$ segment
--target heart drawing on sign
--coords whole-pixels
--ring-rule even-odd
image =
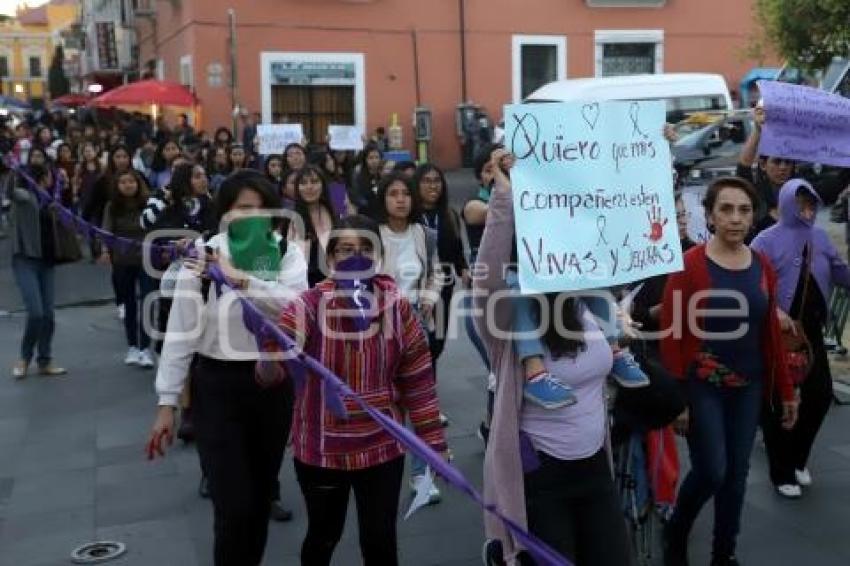
[[[582,115],[586,123],[587,123],[591,130],[595,129],[600,113],[600,108],[599,103],[593,103],[591,104],[586,104],[582,106]]]

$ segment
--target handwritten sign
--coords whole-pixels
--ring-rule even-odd
[[[766,118],[759,146],[759,154],[850,168],[850,99],[813,88],[772,81],[759,81],[758,85],[764,102]]]
[[[518,158],[511,172],[516,226],[518,273],[522,292],[528,294],[608,287],[682,269],[682,254],[676,227],[670,149],[662,133],[666,113],[662,101],[634,102],[555,103],[509,105],[505,107],[507,148]]]
[[[281,154],[289,143],[296,143],[301,144],[304,138],[302,124],[263,124],[257,126],[258,152],[263,155]]]
[[[355,151],[359,151],[363,149],[363,133],[357,126],[341,125],[328,125],[328,131],[329,143],[330,149],[344,151],[348,150]]]
[[[707,242],[711,235],[708,229],[707,224],[705,211],[703,203],[707,187],[703,185],[691,185],[683,188],[682,193],[682,199],[687,215],[687,234],[690,240],[698,244]]]

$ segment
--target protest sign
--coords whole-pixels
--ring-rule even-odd
[[[687,234],[689,239],[697,244],[706,243],[711,235],[708,229],[703,201],[708,187],[702,185],[685,186],[682,190],[682,201],[685,207],[687,218]]]
[[[773,81],[759,81],[758,85],[763,99],[766,119],[759,144],[759,154],[850,168],[850,99],[814,88]]]
[[[282,154],[286,146],[292,143],[303,144],[303,130],[301,124],[263,124],[257,126],[258,150],[259,154],[263,155]]]
[[[363,133],[357,126],[341,125],[328,125],[329,145],[330,149],[344,151],[348,150],[355,151],[359,151],[363,149]]]
[[[635,102],[553,103],[508,105],[505,109],[507,147],[517,158],[511,173],[516,227],[518,270],[521,291],[526,294],[608,287],[682,269],[682,254],[676,226],[670,148],[662,133],[665,117],[663,101]]]

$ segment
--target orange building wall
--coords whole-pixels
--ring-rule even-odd
[[[398,112],[405,136],[405,144],[412,150],[411,116],[417,101],[414,74],[412,31],[416,30],[419,64],[420,103],[432,109],[434,138],[430,152],[435,161],[447,167],[459,166],[460,150],[455,131],[455,106],[461,102],[460,52],[458,2],[454,0],[377,0],[362,2],[335,0],[255,0],[237,3],[237,34],[239,102],[251,111],[259,111],[261,102],[261,52],[353,52],[365,55],[367,129],[388,124],[392,113]],[[593,76],[595,61],[594,30],[639,29],[660,29],[664,31],[663,72],[716,72],[724,75],[732,90],[746,70],[765,62],[746,60],[743,54],[753,25],[750,0],[668,0],[662,9],[588,8],[583,0],[466,0],[466,43],[468,98],[484,107],[496,121],[512,93],[512,35],[558,35],[567,37],[567,78]],[[227,8],[234,4],[225,0],[184,0],[180,3],[161,0],[157,5],[158,56],[165,61],[166,78],[178,81],[180,56],[192,54],[195,88],[202,105],[205,129],[231,124],[227,35]],[[207,86],[206,66],[214,61],[222,64],[224,84],[219,89]],[[142,62],[153,57],[153,41],[141,41]],[[150,37],[149,24],[141,23],[140,38]]]

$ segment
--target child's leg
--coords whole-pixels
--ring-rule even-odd
[[[611,345],[614,356],[614,360],[611,375],[619,385],[629,388],[636,388],[645,386],[649,384],[649,378],[636,362],[629,349],[620,345],[624,333],[621,319],[617,314],[618,305],[614,300],[613,295],[609,296],[605,294],[592,294],[582,298],[586,307],[597,319],[606,338]]]
[[[526,382],[524,388],[524,398],[544,408],[551,409],[558,408],[574,404],[577,400],[570,387],[552,377],[548,372],[543,361],[545,352],[538,331],[540,320],[536,314],[535,299],[517,294],[512,299],[513,312],[512,329],[515,352],[522,363]],[[518,290],[517,275],[509,271],[506,280],[510,288]]]

